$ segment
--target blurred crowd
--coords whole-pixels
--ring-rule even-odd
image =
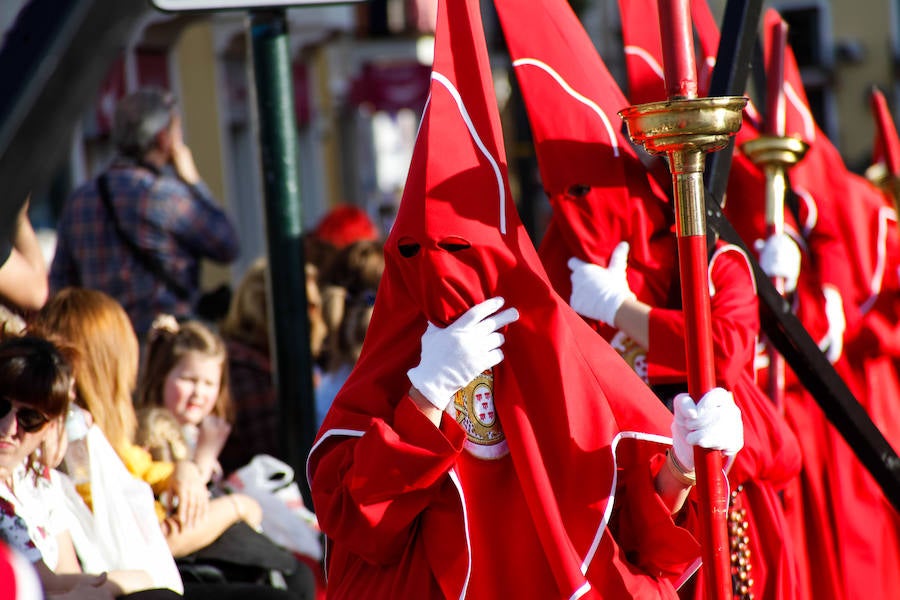
[[[15,598],[59,598],[234,598],[311,599],[324,597],[322,541],[312,509],[304,505],[293,470],[282,461],[278,405],[270,353],[269,270],[265,257],[258,258],[234,286],[203,295],[198,284],[201,259],[230,264],[240,253],[233,225],[205,187],[181,135],[180,120],[170,94],[158,89],[143,89],[119,102],[113,135],[119,154],[103,175],[72,192],[61,218],[55,255],[48,265],[28,217],[28,201],[23,204],[0,266],[0,522],[0,579]],[[306,285],[315,398],[301,399],[315,404],[319,422],[360,352],[383,267],[382,232],[361,208],[347,204],[336,207],[305,235]]]

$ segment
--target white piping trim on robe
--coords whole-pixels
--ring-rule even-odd
[[[617,483],[617,475],[616,450],[620,439],[637,439],[657,443],[662,445],[671,446],[673,442],[672,438],[664,436],[630,431],[623,431],[615,436],[610,445],[613,458],[613,479],[608,502],[602,521],[591,546],[582,564],[581,571],[585,576],[599,546],[600,541],[607,528],[615,500],[615,491]],[[677,581],[675,587],[680,588],[700,567],[702,563],[702,558],[698,558],[681,576]]]
[[[702,558],[698,557],[686,570],[678,580],[676,581],[675,586],[676,589],[680,589],[687,581],[691,577],[698,571],[702,564]]]
[[[593,588],[590,583],[591,582],[585,581],[585,583],[576,590],[569,598],[569,600],[577,600],[585,595],[589,591]]]
[[[506,235],[506,216],[505,212],[506,200],[505,187],[502,173],[495,159],[487,149],[479,136],[457,89],[451,81],[445,76],[438,72],[432,71],[432,80],[438,82],[446,88],[455,101],[468,130],[476,145],[491,165],[497,180],[499,196],[500,218],[500,233]]]
[[[464,600],[468,590],[468,585],[470,580],[472,565],[472,554],[467,511],[465,503],[465,498],[461,483],[455,470],[451,468],[447,474],[453,483],[459,495],[463,518],[465,533],[467,556],[467,571],[465,580],[459,600]],[[313,446],[308,455],[306,469],[307,483],[311,488],[311,479],[309,469],[309,463],[313,454],[320,445],[328,438],[337,436],[352,437],[362,437],[365,433],[364,431],[349,429],[331,429],[324,433],[320,439]],[[326,539],[326,552],[325,561],[327,574],[327,536]]]
[[[602,121],[607,133],[615,157],[619,157],[619,145],[613,128],[604,110],[592,100],[581,94],[572,88],[570,84],[555,70],[544,62],[533,58],[524,58],[516,60],[512,63],[514,67],[525,66],[534,66],[550,75],[551,78],[555,80],[564,91],[578,101],[587,106],[597,114]]]
[[[355,437],[362,437],[365,432],[363,431],[351,429],[331,429],[324,433],[320,439],[313,445],[308,454],[306,465],[306,471],[307,485],[311,487],[310,461],[313,454],[328,438],[336,436]]]
[[[617,434],[613,439],[610,445],[613,461],[613,475],[608,502],[604,514],[593,541],[581,565],[581,572],[585,576],[599,546],[602,536],[606,531],[615,500],[615,491],[617,483],[617,471],[616,450],[620,439],[637,439],[656,443],[667,446],[672,446],[672,438],[664,436],[630,431],[624,431]],[[459,494],[465,528],[468,562],[467,573],[460,600],[464,600],[468,587],[472,567],[470,534],[464,492],[455,470],[451,469],[448,474]],[[334,429],[326,431],[310,450],[307,461],[306,470],[308,485],[312,484],[309,469],[309,463],[313,454],[326,439],[337,436],[356,437],[362,437],[365,432],[359,430],[345,429]],[[677,582],[676,588],[680,588],[683,583],[701,566],[701,559],[698,558]],[[587,581],[570,596],[570,600],[576,600],[581,597],[591,589],[591,583]]]
[[[803,122],[804,129],[803,133],[804,139],[811,144],[815,142],[816,137],[815,122],[808,107],[803,102],[799,95],[790,82],[785,82],[784,87],[785,95],[792,105],[799,114]]]
[[[589,549],[583,560],[581,567],[582,573],[586,575],[588,569],[599,546],[601,538],[607,527],[612,511],[615,498],[615,492],[617,483],[616,456],[615,452],[619,441],[624,438],[644,440],[670,446],[672,445],[672,439],[668,437],[638,432],[623,431],[618,433],[613,439],[610,445],[613,461],[613,476],[608,500],[603,517]]]
[[[658,76],[660,80],[664,80],[664,73],[661,65],[656,60],[653,55],[643,48],[639,46],[631,45],[626,45],[624,48],[625,55],[633,55],[643,60],[654,73]]]
[[[752,267],[746,253],[738,246],[734,244],[726,244],[721,247],[716,249],[708,264],[708,284],[711,297],[715,296],[716,290],[714,286],[712,276],[713,268],[717,259],[725,253],[731,251],[738,253],[743,259],[747,268],[749,278],[753,287],[754,294],[757,294],[757,285]]]
[[[418,140],[419,134],[421,130],[421,127],[425,119],[425,115],[428,113],[428,109],[431,101],[431,93],[429,92],[424,105],[422,113],[422,117],[418,123],[415,138],[415,140]]]
[[[877,300],[882,288],[884,274],[886,266],[887,238],[889,221],[897,222],[897,217],[896,213],[892,208],[886,207],[881,207],[878,213],[878,228],[876,246],[876,263],[872,278],[870,285],[870,296],[860,307],[861,314],[864,315],[869,311]]]
[[[361,437],[365,433],[357,430],[345,429],[334,429],[327,432],[313,445],[307,457],[306,468],[307,487],[311,489],[310,464],[311,458],[316,449],[328,438],[334,436]],[[327,583],[329,545],[327,536],[324,537],[324,552],[323,561],[325,578]]]
[[[470,580],[472,565],[472,559],[471,544],[467,510],[465,500],[465,494],[458,476],[455,469],[451,468],[449,473],[450,478],[456,487],[459,494],[463,514],[463,518],[465,529],[466,544],[467,550],[467,571],[465,580],[462,591],[460,595],[460,600],[464,600],[467,594],[468,584]]]
[[[818,217],[818,208],[815,199],[809,191],[802,187],[798,187],[793,190],[802,201],[807,209],[807,218],[801,225],[804,237],[808,236],[817,225]]]

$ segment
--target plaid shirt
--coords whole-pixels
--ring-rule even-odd
[[[152,255],[181,286],[191,291],[192,298],[181,298],[136,258],[133,252],[119,236],[98,193],[96,180],[89,181],[76,190],[66,202],[59,222],[57,247],[50,273],[51,290],[55,291],[67,286],[78,286],[103,291],[119,301],[128,313],[138,335],[143,336],[158,313],[168,313],[179,317],[190,315],[199,290],[199,267],[201,257],[224,263],[232,261],[238,256],[239,247],[235,230],[204,184],[189,186],[176,177],[156,172],[150,167],[119,160],[106,172],[112,206],[125,233],[146,253]]]

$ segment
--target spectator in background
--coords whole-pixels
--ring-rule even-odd
[[[375,241],[381,239],[382,234],[363,209],[351,204],[341,204],[331,209],[319,222],[310,234],[314,237],[331,244],[338,249],[342,248],[356,241],[365,240]]]
[[[62,438],[63,423],[74,385],[72,368],[61,350],[48,340],[32,336],[8,339],[0,343],[0,432],[5,450],[0,455],[0,538],[19,552],[34,565],[45,593],[50,598],[69,592],[79,598],[106,599],[153,588],[153,580],[149,572],[111,570],[99,575],[83,573],[74,549],[59,481],[52,469],[59,453],[46,451],[45,441]],[[155,590],[146,600],[181,597],[170,590]]]
[[[376,293],[384,268],[383,243],[376,241],[364,240],[349,244],[339,252],[330,271],[326,276],[322,294],[322,312],[328,332],[323,353],[324,371],[316,390],[316,404],[317,426],[321,424],[336,394],[348,377],[359,356],[371,317]]]
[[[190,460],[196,464],[205,483],[220,483],[222,472],[218,457],[231,430],[233,417],[228,385],[225,343],[215,331],[198,320],[188,320],[180,324],[170,315],[160,315],[153,323],[147,342],[144,372],[139,378],[135,399],[138,421],[135,443],[150,452],[154,459],[163,461]]]
[[[139,337],[143,338],[157,314],[164,313],[185,317],[192,316],[198,297],[200,259],[205,258],[224,263],[232,262],[238,255],[237,235],[228,217],[217,204],[198,173],[191,151],[184,142],[180,118],[171,94],[155,88],[145,88],[123,98],[116,108],[112,135],[119,155],[106,172],[78,188],[66,202],[59,222],[57,247],[50,273],[51,288],[55,291],[67,286],[77,286],[100,290],[117,300],[126,310]]]
[[[15,224],[7,244],[0,243],[0,311],[0,320],[3,329],[10,331],[21,331],[25,324],[23,316],[32,311],[39,310],[47,300],[49,286],[46,264],[38,241],[28,215],[30,200],[26,199],[18,212]]]
[[[232,431],[219,458],[223,471],[227,474],[244,465],[258,454],[267,454],[279,458],[284,458],[279,443],[278,401],[274,384],[269,343],[270,339],[266,276],[268,261],[261,257],[249,269],[236,289],[229,311],[220,326],[220,332],[226,343],[231,395],[235,417]],[[306,272],[306,285],[310,326],[310,348],[313,361],[320,354],[327,330],[321,315],[321,300],[316,275],[318,270],[308,262]]]
[[[121,306],[103,292],[78,288],[67,288],[53,295],[36,320],[38,326],[62,338],[76,350],[79,359],[75,364],[76,404],[87,410],[129,472],[136,478],[150,485],[157,499],[156,507],[160,528],[184,578],[185,590],[224,600],[206,586],[211,578],[227,585],[225,589],[241,598],[304,599],[305,595],[285,594],[257,578],[269,571],[282,571],[289,575],[296,567],[296,560],[256,531],[262,519],[259,503],[242,493],[210,499],[197,465],[190,461],[154,461],[149,452],[133,443],[137,423],[132,398],[138,370],[138,342],[127,316]],[[85,495],[86,504],[91,505],[92,485]]]

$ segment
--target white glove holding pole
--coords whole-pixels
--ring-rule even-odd
[[[801,266],[801,255],[800,250],[795,240],[785,233],[771,235],[766,241],[758,240],[755,245],[759,255],[759,264],[763,271],[770,277],[780,277],[784,282],[784,291],[791,294],[796,288]]]
[[[837,289],[831,286],[823,286],[823,293],[825,300],[825,313],[828,324],[828,330],[824,338],[820,341],[819,346],[831,363],[835,363],[840,357],[842,353],[844,335],[846,328],[846,321],[841,294]]]
[[[674,416],[672,425],[673,447],[678,462],[689,471],[694,471],[694,446],[722,451],[727,456],[732,457],[744,446],[743,427],[740,410],[735,403],[731,392],[718,387],[706,392],[697,404],[687,393],[678,394],[673,400]]]
[[[498,364],[503,358],[501,347],[505,340],[504,335],[497,330],[517,320],[519,315],[515,307],[496,313],[504,305],[504,298],[494,297],[471,308],[445,329],[429,323],[421,341],[421,357],[419,365],[409,370],[407,374],[412,385],[431,403],[440,410],[444,411],[455,393],[469,383],[482,372]]]
[[[607,268],[595,264],[587,263],[575,257],[569,258],[568,265],[571,271],[572,292],[570,298],[570,305],[580,315],[613,325],[616,313],[626,300],[635,298],[635,294],[629,288],[626,272],[629,242],[620,242],[612,252]]]

